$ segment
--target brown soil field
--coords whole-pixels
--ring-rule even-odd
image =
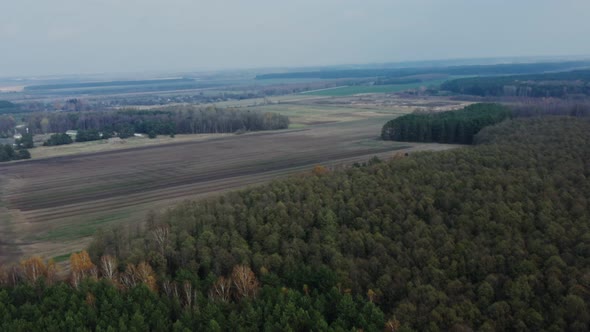
[[[388,118],[374,117],[356,121],[314,125],[302,129],[234,135],[204,141],[187,141],[109,151],[61,156],[0,165],[0,263],[15,260],[22,256],[37,254],[47,257],[64,255],[84,247],[98,228],[121,223],[131,224],[143,221],[148,211],[164,209],[179,201],[193,199],[266,182],[277,178],[309,171],[316,165],[336,166],[366,160],[375,155],[386,158],[399,151],[438,150],[456,147],[447,145],[386,142],[376,139],[381,127]]]

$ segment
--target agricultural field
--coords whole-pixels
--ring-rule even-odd
[[[327,96],[347,96],[359,94],[376,93],[392,93],[412,89],[416,89],[422,87],[428,87],[432,86],[436,87],[448,80],[447,79],[435,80],[415,83],[403,84],[362,86],[364,85],[336,87],[301,93],[306,95]]]
[[[64,257],[71,252],[84,247],[92,234],[102,227],[123,223],[133,225],[143,222],[149,210],[162,210],[182,200],[201,198],[235,189],[266,182],[276,178],[308,172],[317,164],[335,167],[365,161],[376,155],[382,158],[388,158],[399,152],[446,149],[457,146],[387,142],[378,139],[382,125],[389,119],[421,108],[442,109],[463,107],[464,103],[445,100],[415,99],[393,99],[385,97],[301,98],[297,97],[255,107],[259,110],[274,111],[291,116],[294,129],[233,135],[178,135],[174,138],[162,137],[155,140],[133,138],[122,144],[98,143],[94,142],[32,149],[33,160],[0,164],[0,262],[13,260],[19,257],[42,252],[46,257]]]

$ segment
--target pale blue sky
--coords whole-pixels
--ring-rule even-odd
[[[291,0],[165,0],[0,0],[0,76],[118,72],[196,70],[285,66],[299,66],[503,56],[571,55],[590,55],[590,0]]]

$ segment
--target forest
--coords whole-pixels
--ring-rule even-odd
[[[471,144],[475,135],[483,128],[500,122],[512,116],[511,110],[505,106],[497,104],[486,104],[482,103],[468,106],[461,110],[433,113],[414,113],[405,115],[389,121],[383,127],[381,135],[382,139],[387,140],[419,142],[455,143],[460,144]]]
[[[440,89],[455,93],[479,96],[491,96],[498,97],[502,96],[531,97],[549,97],[560,98],[582,96],[590,96],[590,70],[577,70],[575,71],[526,75],[500,76],[466,78],[451,80],[446,82],[441,85]]]
[[[92,130],[109,133],[148,133],[152,132],[158,135],[189,134],[218,133],[232,133],[239,130],[250,131],[284,129],[288,128],[289,122],[288,117],[274,113],[265,113],[214,108],[173,107],[168,109],[147,111],[133,110],[73,112],[56,112],[30,113],[23,116],[23,120],[27,125],[30,131],[35,134],[56,133],[62,133],[68,130]],[[0,128],[6,127],[2,122],[5,118],[0,118]]]
[[[571,61],[569,62],[525,63],[517,64],[472,65],[462,66],[430,67],[390,68],[370,69],[358,69],[326,70],[307,72],[298,72],[276,73],[258,75],[255,79],[299,79],[303,78],[310,79],[333,79],[374,77],[397,78],[415,75],[430,74],[465,75],[502,75],[542,73],[550,71],[559,71],[570,70],[578,68],[586,68],[590,67],[590,62],[586,61]]]
[[[72,254],[68,281],[56,280],[56,264],[34,257],[0,270],[0,330],[171,330],[302,331],[306,330],[423,331],[497,331],[506,330],[589,331],[590,325],[590,201],[590,122],[582,118],[560,117],[515,118],[483,129],[474,138],[474,146],[442,152],[420,152],[383,162],[374,158],[366,165],[333,172],[319,165],[308,173],[245,190],[198,201],[187,201],[163,213],[149,213],[143,226],[106,228],[98,233],[87,251]]]

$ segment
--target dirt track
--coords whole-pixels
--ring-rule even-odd
[[[369,159],[372,155],[391,156],[393,151],[406,147],[410,150],[445,149],[451,147],[437,144],[405,144],[375,140],[383,121],[375,118],[361,121],[313,126],[303,130],[257,133],[196,142],[188,142],[28,161],[20,163],[0,165],[0,218],[0,262],[12,260],[18,256],[42,252],[49,257],[77,248],[85,242],[79,238],[86,237],[103,224],[141,221],[148,210],[163,208],[180,200],[198,197],[268,181],[278,177],[307,170],[318,164],[334,165]]]

